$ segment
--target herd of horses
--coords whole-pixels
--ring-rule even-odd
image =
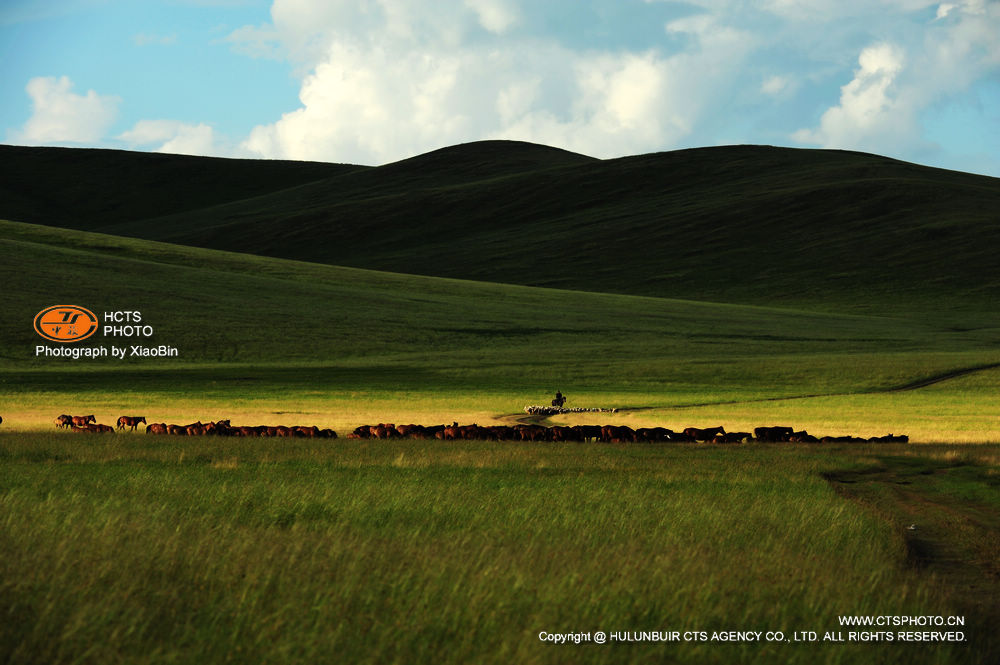
[[[315,426],[232,426],[228,419],[205,423],[199,422],[183,425],[160,423],[149,424],[144,416],[121,416],[117,422],[117,428],[97,423],[94,415],[82,416],[59,415],[55,421],[56,426],[70,429],[75,432],[96,434],[111,433],[127,428],[131,431],[136,431],[139,424],[146,424],[146,434],[185,436],[215,435],[222,436],[337,438],[336,432],[331,429],[321,429]]]
[[[632,429],[627,426],[605,425],[547,426],[531,424],[481,426],[477,424],[460,425],[456,422],[450,425],[425,426],[416,424],[400,425],[383,423],[358,426],[345,438],[352,439],[391,439],[398,438],[454,440],[585,442],[624,443],[645,443],[674,442],[732,444],[748,442],[829,443],[909,443],[906,435],[889,435],[869,438],[850,436],[816,436],[784,426],[758,427],[752,432],[726,432],[723,426],[707,428],[688,427],[678,432],[662,427]],[[117,421],[117,430],[136,431],[139,424],[146,424],[146,434],[193,436],[207,435],[257,437],[337,438],[337,433],[331,429],[321,429],[315,426],[233,426],[228,419],[205,423],[199,422],[183,425],[160,423],[147,424],[144,416],[121,416]],[[114,433],[116,428],[96,423],[94,415],[82,416],[59,415],[55,425],[84,433]]]
[[[482,426],[478,425],[439,425],[435,426],[382,424],[357,427],[347,438],[406,438],[452,440],[537,441],[570,442],[641,443],[676,442],[703,443],[781,442],[802,443],[908,443],[908,436],[891,434],[880,437],[864,438],[851,436],[817,437],[790,427],[758,427],[752,432],[726,432],[724,427],[700,428],[690,427],[678,432],[662,427],[632,429],[627,426],[604,425],[546,426],[531,424]]]

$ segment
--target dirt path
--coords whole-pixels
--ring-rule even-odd
[[[665,405],[661,407],[618,407],[616,412],[623,413],[658,408],[675,410],[716,406],[788,401],[824,397],[893,393],[915,390],[983,371],[1000,368],[1000,363],[992,363],[951,370],[896,386],[865,391],[829,393],[821,393],[769,398],[708,402],[678,405]],[[527,424],[552,425],[548,415],[541,414],[512,413],[494,416],[497,420],[509,425]]]
[[[989,364],[957,369],[899,386],[874,392],[899,392],[913,390],[925,387],[945,381],[962,377],[970,374],[993,369],[1000,368],[1000,363]]]
[[[503,414],[494,417],[505,424],[513,426],[519,424],[530,425],[546,425],[548,420],[548,416],[544,414],[537,414],[516,413],[512,414]]]
[[[967,662],[1000,663],[1000,637],[995,630],[1000,624],[1000,513],[995,504],[978,502],[953,493],[948,488],[973,488],[996,497],[997,483],[989,468],[966,464],[953,464],[925,459],[880,457],[880,465],[866,470],[829,473],[824,475],[839,495],[860,503],[890,522],[898,531],[906,546],[907,564],[921,575],[934,576],[942,588],[954,615],[965,616],[965,630],[972,658]]]

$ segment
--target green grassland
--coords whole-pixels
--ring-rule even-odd
[[[995,663],[1000,534],[1000,337],[997,181],[852,153],[743,147],[687,151],[603,161],[539,146],[490,142],[447,149],[378,168],[0,147],[1,174],[0,236],[0,661],[15,663],[424,662]],[[52,427],[58,413],[92,414],[106,424],[125,414],[178,423],[229,418],[236,424],[303,424],[345,430],[376,422],[512,424],[527,404],[546,403],[558,389],[576,406],[617,407],[617,413],[563,414],[545,422],[681,427],[786,425],[823,435],[910,434],[911,445],[604,445],[76,435]],[[538,632],[757,630],[843,632],[838,615],[963,615],[965,643],[744,643],[542,644]],[[147,340],[96,337],[67,347],[170,345],[179,357],[81,360],[37,357],[33,316],[55,303],[138,312],[155,333]]]
[[[82,443],[73,434],[0,434],[0,612],[0,652],[12,662],[86,663],[249,662],[413,662],[988,663],[997,653],[991,625],[996,609],[977,604],[993,585],[973,597],[912,566],[901,520],[910,515],[844,500],[823,474],[893,469],[926,485],[938,499],[998,515],[995,468],[1000,448],[978,446],[959,458],[948,458],[948,448],[755,446],[596,446],[421,442],[265,441],[135,437],[99,438]],[[963,616],[965,641],[952,644],[794,643],[795,631],[843,632],[837,617],[844,615]],[[540,642],[538,634],[599,631],[783,631],[789,642],[728,644],[691,642],[554,645]],[[973,562],[996,554],[997,542],[981,542],[982,530],[970,529],[958,542]],[[920,519],[920,530],[938,526]]]
[[[547,399],[557,388],[571,396],[571,405],[636,409],[621,416],[631,422],[679,427],[719,420],[731,428],[773,423],[778,416],[799,428],[869,436],[902,431],[921,441],[999,441],[1000,432],[992,389],[998,370],[982,369],[977,383],[966,376],[941,385],[951,399],[917,401],[917,421],[901,419],[895,408],[912,393],[886,392],[933,376],[1000,363],[1000,328],[990,313],[977,314],[967,329],[917,316],[867,316],[534,288],[392,274],[234,254],[5,221],[0,224],[0,276],[6,285],[4,318],[0,327],[0,387],[12,402],[5,406],[8,427],[46,427],[59,412],[96,413],[105,423],[126,412],[186,422],[232,416],[266,422],[298,416],[340,429],[372,421],[491,421]],[[36,311],[55,303],[78,303],[97,311],[138,310],[155,331],[146,344],[178,347],[179,358],[78,361],[35,357],[40,340],[29,325]],[[82,345],[135,344],[97,336]],[[855,405],[847,419],[840,406],[823,407],[833,399]],[[960,426],[947,419],[957,400],[962,405]]]

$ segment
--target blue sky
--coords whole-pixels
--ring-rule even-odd
[[[6,0],[0,8],[0,141],[16,144],[107,147],[211,155],[382,164],[455,143],[494,138],[528,140],[604,157],[710,145],[748,143],[861,150],[936,166],[1000,176],[1000,2],[985,0],[690,0],[684,3],[665,0],[203,0]]]

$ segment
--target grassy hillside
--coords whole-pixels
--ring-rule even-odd
[[[40,148],[0,145],[0,217],[28,222],[81,229],[193,210],[216,204],[244,199],[364,168],[348,165],[270,160],[242,160],[98,149]]]
[[[456,146],[378,168],[343,168],[330,176],[237,200],[222,195],[199,209],[134,211],[130,215],[107,215],[107,224],[96,223],[103,211],[86,213],[86,227],[116,234],[286,258],[407,273],[595,291],[734,302],[869,311],[988,307],[1000,294],[1000,183],[997,179],[924,167],[861,153],[745,146],[695,149],[602,161],[518,142],[485,142]],[[64,190],[41,170],[32,175],[54,201],[65,199]],[[0,215],[17,220],[16,214],[0,208]],[[159,190],[146,188],[144,196],[155,198]],[[73,225],[51,217],[41,222]]]
[[[0,384],[7,427],[15,410],[28,424],[50,423],[52,410],[88,408],[106,413],[139,408],[188,422],[222,413],[274,419],[265,414],[299,411],[338,427],[391,417],[438,423],[455,418],[492,419],[550,398],[557,388],[570,396],[572,406],[631,407],[618,420],[682,426],[724,418],[727,426],[744,428],[781,418],[834,433],[882,434],[897,430],[932,439],[987,441],[1000,438],[993,385],[1000,377],[996,368],[951,383],[958,391],[925,398],[935,387],[904,394],[879,392],[967,368],[980,368],[1000,362],[1000,326],[992,314],[969,316],[959,331],[952,322],[901,317],[861,316],[546,289],[393,274],[242,255],[5,221],[0,224],[0,279],[4,284],[5,317],[0,321]],[[80,345],[166,344],[180,349],[179,358],[71,360],[35,357],[41,339],[31,329],[32,317],[46,306],[69,303],[96,311],[137,310],[156,333],[148,341],[94,337]],[[808,396],[791,402],[759,401]]]

